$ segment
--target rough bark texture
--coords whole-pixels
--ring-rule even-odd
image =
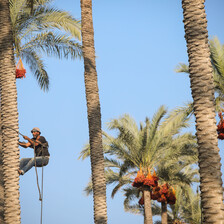
[[[224,223],[223,212],[223,194],[222,190],[221,167],[216,128],[213,81],[212,72],[212,68],[210,60],[210,55],[208,43],[208,38],[206,14],[204,7],[204,0],[182,0],[182,5],[184,14],[185,36],[187,43],[191,88],[194,105],[194,112],[196,119],[196,131],[198,145],[199,157],[200,186],[202,203],[203,223],[218,223],[216,224]]]
[[[150,191],[148,190],[143,190],[144,202],[144,224],[153,224],[152,215],[151,202],[151,198]]]
[[[90,155],[91,157],[92,181],[93,185],[94,209],[94,220],[96,224],[103,224],[107,223],[107,216],[106,193],[106,185],[104,173],[104,160],[102,142],[101,117],[100,105],[98,89],[97,76],[95,58],[94,35],[92,16],[92,0],[81,0],[81,7],[82,29],[82,38],[83,52],[85,72],[84,76],[85,78],[85,83],[87,106],[88,118],[89,130],[89,134],[91,153]]]
[[[15,67],[13,49],[13,41],[12,37],[9,4],[9,0],[0,0],[0,85],[1,107],[1,123],[3,128],[1,134],[2,132],[2,145],[3,165],[4,187],[4,209],[5,223],[10,224],[16,224],[20,223],[20,214],[19,191],[19,177],[18,173],[19,161],[18,136],[16,132],[11,129],[3,127],[10,127],[17,131],[18,131],[18,120],[17,99],[17,95],[15,75]]]
[[[167,207],[167,203],[166,202],[162,202],[161,205],[161,209],[162,207],[161,212],[161,218],[162,224],[167,224],[168,222]]]
[[[0,133],[0,223],[3,224],[4,224],[4,188],[3,173],[3,164],[2,149],[2,138]],[[0,126],[1,128],[1,123]]]

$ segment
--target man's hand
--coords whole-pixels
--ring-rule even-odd
[[[30,145],[34,145],[34,143],[36,147],[37,145],[39,144],[34,142],[36,141],[31,140],[29,137],[25,136],[23,136],[24,139],[28,141],[29,142],[25,144],[27,145],[25,146],[30,147]]]
[[[28,140],[30,139],[26,136],[24,136],[22,137],[26,140]]]
[[[23,147],[23,148],[27,148],[28,147],[27,143],[23,142],[20,142],[19,140],[19,145]]]

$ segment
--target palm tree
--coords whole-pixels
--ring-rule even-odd
[[[3,166],[4,188],[4,215],[5,223],[10,224],[16,224],[20,223],[20,214],[19,191],[19,176],[17,170],[19,166],[18,132],[15,132],[18,131],[18,122],[17,99],[17,93],[15,81],[15,68],[13,46],[13,41],[12,26],[10,18],[9,1],[5,0],[1,0],[0,3],[1,7],[0,8],[0,85],[1,107],[1,123],[2,127],[9,126],[16,131],[12,131],[12,129],[2,128],[2,144]]]
[[[166,112],[165,108],[162,106],[154,116],[151,123],[147,118],[145,127],[141,127],[139,133],[136,125],[132,125],[128,130],[128,123],[133,124],[132,120],[129,121],[128,117],[121,118],[120,121],[115,120],[111,124],[110,129],[118,129],[120,133],[117,139],[123,143],[120,147],[124,154],[125,161],[121,172],[123,172],[129,168],[133,168],[133,164],[134,165],[139,168],[141,167],[145,170],[157,167],[159,163],[162,163],[173,156],[172,144],[171,144],[173,136],[177,135],[181,128],[185,127],[187,120],[182,114],[178,114],[177,111],[169,116],[161,125],[161,120]],[[144,203],[144,217],[145,223],[152,223],[151,202],[150,193],[147,189],[143,189]],[[127,156],[126,147],[130,150]]]
[[[81,46],[79,42],[81,40],[80,21],[74,18],[67,12],[63,11],[51,6],[52,1],[48,0],[34,1],[32,7],[32,14],[30,14],[30,7],[26,0],[10,0],[10,11],[14,41],[14,52],[17,60],[20,58],[25,61],[36,78],[42,90],[48,90],[49,86],[49,78],[43,62],[42,55],[53,56],[60,58],[70,58],[72,59],[81,58],[82,55]]]
[[[69,14],[53,8],[46,5],[49,1],[44,0],[40,1],[33,1],[33,13],[31,16],[27,5],[27,1],[21,0],[13,0],[7,1],[3,0],[0,2],[1,6],[0,17],[1,22],[0,49],[0,67],[1,71],[0,78],[1,114],[2,133],[2,143],[1,154],[3,159],[4,195],[2,193],[0,200],[2,206],[4,197],[4,214],[1,209],[1,224],[4,216],[5,223],[20,223],[19,185],[19,178],[17,170],[19,165],[18,132],[17,92],[15,82],[15,65],[14,56],[19,57],[26,60],[27,64],[30,66],[40,85],[43,90],[47,90],[49,84],[48,75],[44,67],[41,59],[38,53],[44,52],[48,55],[55,55],[59,57],[64,56],[74,58],[81,56],[81,49],[79,44],[74,39],[80,39],[80,26],[79,22],[72,18]],[[56,29],[63,30],[67,34],[59,35],[54,34]],[[72,38],[68,37],[67,33],[71,34]]]
[[[91,164],[94,199],[94,220],[96,224],[103,224],[107,223],[107,216],[106,193],[106,185],[104,173],[104,161],[102,141],[101,118],[100,104],[98,88],[96,67],[95,58],[94,35],[92,15],[92,0],[81,0],[80,3],[81,3],[82,37],[83,52],[85,72],[84,74],[87,106],[88,119],[89,129],[89,137],[91,153]]]
[[[219,223],[224,222],[223,203],[223,198],[220,157],[219,152],[216,128],[214,95],[214,88],[212,74],[212,68],[208,43],[208,37],[206,15],[204,7],[204,0],[182,0],[185,30],[185,36],[187,44],[189,60],[189,66],[191,86],[193,101],[194,112],[196,119],[196,133],[198,145],[199,159],[200,185],[202,208],[203,218],[202,223]]]
[[[129,186],[133,181],[137,171],[141,167],[145,170],[149,168],[156,168],[160,162],[164,164],[167,158],[171,159],[172,157],[176,161],[179,156],[180,159],[181,149],[184,153],[186,162],[187,155],[187,151],[192,150],[192,144],[195,148],[195,142],[191,134],[185,134],[180,136],[176,136],[182,128],[187,126],[188,117],[186,118],[188,114],[183,112],[186,108],[172,112],[169,117],[167,117],[161,124],[161,120],[166,113],[164,106],[162,106],[154,116],[151,122],[148,118],[146,118],[145,127],[141,122],[140,130],[133,119],[129,115],[125,115],[118,119],[114,119],[110,122],[108,124],[109,129],[117,130],[119,135],[115,138],[104,133],[105,136],[104,141],[104,149],[106,154],[105,159],[105,166],[107,167],[106,174],[106,178],[107,184],[117,183],[112,192],[112,198],[116,193],[117,191],[127,186],[124,190],[126,195],[127,200],[124,201],[125,208],[135,211],[139,209],[138,208],[129,204],[131,197],[137,198],[141,192]],[[145,223],[152,222],[151,205],[151,200],[147,201],[145,194],[144,195],[145,212],[143,213],[145,216]],[[87,145],[81,153],[81,158],[86,158],[89,154],[89,149]],[[86,189],[87,194],[91,192],[92,186],[90,182]],[[150,192],[144,188],[143,193],[148,192],[150,198]],[[177,143],[181,143],[179,147],[176,146]],[[149,209],[147,206],[146,206],[148,202]],[[186,145],[191,146],[187,148]]]

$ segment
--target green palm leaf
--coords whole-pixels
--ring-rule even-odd
[[[80,42],[81,38],[80,25],[80,21],[75,19],[67,12],[59,10],[51,5],[52,1],[48,0],[10,0],[10,10],[14,40],[14,50],[16,58],[20,58],[27,63],[38,82],[42,90],[49,90],[49,78],[43,62],[42,55],[50,56],[54,56],[60,59],[65,58],[69,58],[74,59],[82,57],[82,50]],[[32,13],[30,12],[32,7]],[[32,1],[32,6],[30,5]]]
[[[26,62],[29,66],[31,71],[32,71],[35,77],[36,78],[41,89],[45,91],[46,90],[48,90],[49,86],[49,78],[44,66],[43,61],[37,53],[31,48],[28,48],[21,52],[21,56]]]
[[[64,35],[59,35],[52,32],[47,32],[39,34],[38,34],[28,41],[20,48],[21,52],[26,49],[28,48],[32,48],[37,51],[41,51],[47,55],[48,56],[55,56],[59,58],[59,59],[71,57],[72,59],[79,58],[82,56],[81,45],[73,40],[72,39],[71,37]]]

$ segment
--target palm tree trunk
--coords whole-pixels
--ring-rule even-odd
[[[16,131],[18,131],[18,120],[17,99],[17,95],[15,73],[15,67],[13,49],[13,40],[10,17],[9,4],[9,0],[0,0],[0,85],[1,107],[2,141],[3,168],[4,184],[4,211],[5,223],[10,224],[16,224],[20,223],[20,213],[19,190],[19,176],[17,171],[19,166],[18,134]],[[5,128],[9,126],[15,130],[14,132],[13,129]]]
[[[82,28],[82,36],[83,52],[85,71],[84,78],[85,76],[85,83],[86,95],[88,118],[89,130],[89,134],[91,153],[90,155],[91,157],[92,181],[93,185],[94,209],[94,220],[96,224],[103,224],[107,223],[107,216],[106,193],[106,185],[104,173],[104,160],[102,142],[101,117],[100,105],[98,88],[96,67],[95,58],[94,35],[92,16],[92,0],[80,0],[81,6]]]
[[[208,38],[206,14],[204,7],[204,0],[182,0],[185,30],[185,36],[187,43],[189,62],[189,66],[191,86],[192,95],[194,103],[194,112],[196,119],[196,131],[198,145],[199,157],[200,184],[203,218],[203,223],[224,223],[223,210],[223,198],[221,172],[221,167],[216,128],[214,97],[214,90],[212,72],[212,68],[210,60],[210,55],[208,43]]]
[[[161,218],[162,224],[167,224],[168,223],[167,208],[167,203],[166,202],[162,202],[161,205],[161,209],[162,207],[161,212]]]
[[[3,173],[3,164],[2,149],[2,139],[0,134],[0,223],[3,224],[4,224],[4,188]]]
[[[153,224],[152,216],[151,201],[151,197],[150,192],[149,190],[145,190],[144,188],[143,192],[144,202],[144,224]]]

